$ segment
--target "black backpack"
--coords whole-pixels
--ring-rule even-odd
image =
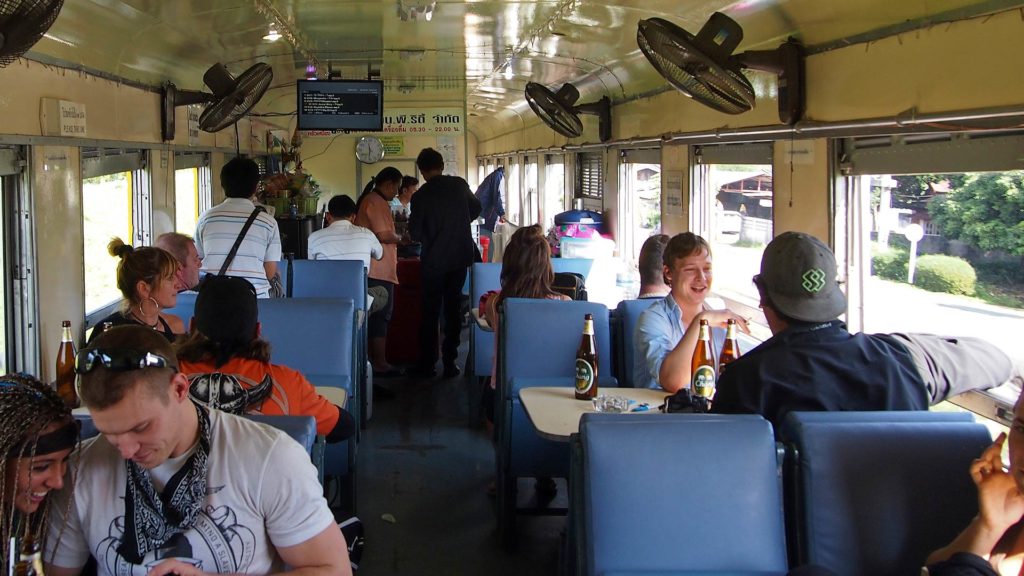
[[[554,281],[551,287],[554,291],[567,296],[572,300],[583,301],[588,301],[588,296],[584,278],[581,274],[570,272],[558,272],[554,274]]]

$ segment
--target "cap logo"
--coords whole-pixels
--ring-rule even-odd
[[[812,268],[805,272],[802,277],[803,281],[802,286],[807,292],[818,293],[825,285],[825,272],[817,268]]]

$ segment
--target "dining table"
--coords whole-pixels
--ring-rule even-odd
[[[519,392],[519,397],[529,419],[540,436],[547,439],[560,442],[568,442],[573,434],[578,432],[580,419],[584,413],[596,411],[593,401],[576,400],[574,386],[539,386],[523,388]],[[666,391],[643,388],[609,388],[599,389],[599,395],[622,397],[629,401],[629,413],[645,413],[657,417],[659,407],[669,395]]]

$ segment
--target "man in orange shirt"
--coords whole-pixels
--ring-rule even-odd
[[[260,338],[256,294],[252,285],[242,277],[210,276],[205,281],[196,300],[194,316],[189,334],[176,347],[180,370],[189,380],[189,396],[198,404],[237,414],[252,413],[271,415],[310,415],[316,419],[317,433],[326,436],[327,442],[339,442],[351,437],[355,431],[354,420],[350,414],[321,396],[305,377],[296,370],[270,362],[270,345]]]

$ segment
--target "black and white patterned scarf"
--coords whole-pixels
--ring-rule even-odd
[[[116,552],[132,564],[140,564],[147,553],[160,548],[175,535],[187,531],[194,523],[205,502],[207,491],[207,469],[211,440],[209,412],[197,405],[199,425],[199,436],[197,449],[171,478],[162,493],[158,494],[147,471],[140,465],[130,460],[125,461],[128,475],[125,496],[125,526],[123,539]]]

